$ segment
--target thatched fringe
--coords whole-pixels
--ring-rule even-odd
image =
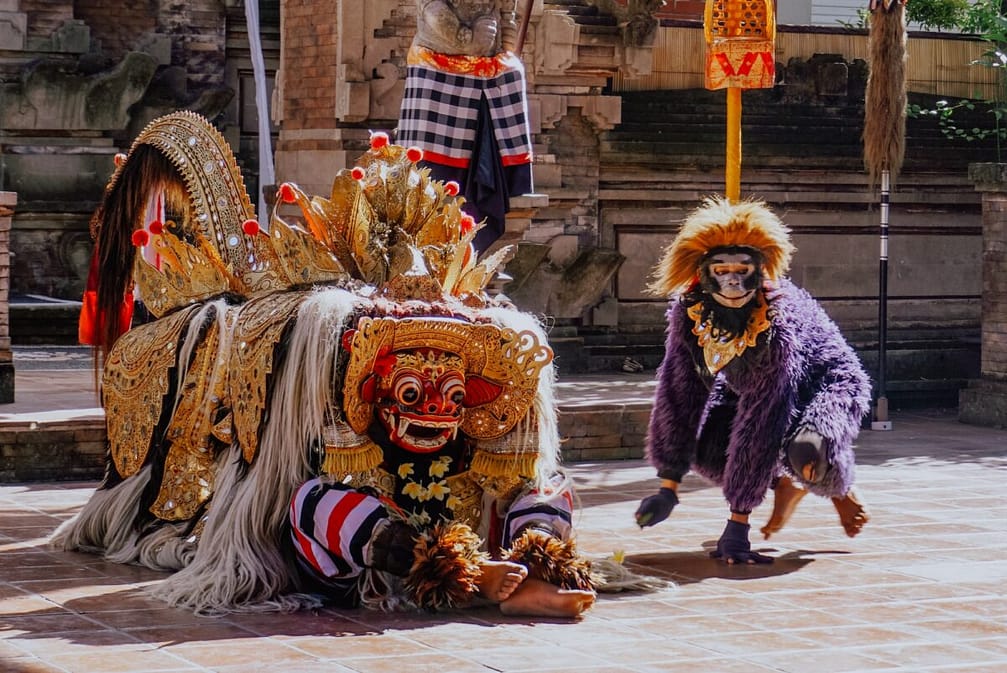
[[[481,562],[488,557],[480,550],[481,540],[467,525],[451,522],[437,525],[432,529],[421,532],[414,548],[414,563],[404,583],[404,588],[412,603],[421,608],[434,610],[455,608],[466,605],[478,591],[477,582],[481,572]]]
[[[527,529],[513,543],[503,556],[504,560],[515,562],[528,567],[528,577],[539,579],[564,589],[594,590],[594,584],[591,574],[591,563],[579,555],[573,540],[562,540],[539,530]]]
[[[530,477],[534,475],[538,455],[534,453],[496,453],[477,449],[473,456],[470,467],[471,471],[487,477],[509,477],[513,476]]]
[[[904,7],[897,3],[889,12],[879,8],[871,12],[869,41],[870,69],[865,96],[865,114],[863,138],[865,168],[869,174],[871,189],[875,188],[883,171],[888,170],[892,186],[901,169],[904,157],[907,97],[906,88],[906,36]]]

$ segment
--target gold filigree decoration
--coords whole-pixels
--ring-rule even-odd
[[[195,234],[196,246],[186,244],[166,231],[165,235],[151,235],[151,244],[159,257],[160,268],[156,268],[139,254],[135,256],[133,277],[139,288],[145,304],[152,314],[159,317],[176,307],[197,302],[228,291],[241,292],[248,288],[235,287],[235,279],[223,268],[219,259],[202,236]],[[165,227],[169,228],[174,225],[170,223]]]
[[[239,444],[246,462],[251,463],[258,448],[258,434],[266,401],[268,376],[272,372],[275,347],[300,305],[310,292],[307,291],[274,293],[251,300],[241,307],[233,333],[230,360],[228,367],[231,372],[229,390],[236,440]]]
[[[498,437],[508,432],[529,412],[537,390],[539,373],[552,361],[552,350],[540,343],[534,333],[527,331],[519,332],[489,324],[476,324],[448,318],[365,318],[361,319],[352,338],[350,360],[346,369],[343,391],[346,420],[356,432],[364,434],[373,416],[373,405],[364,401],[361,396],[361,384],[373,372],[375,362],[381,354],[431,348],[454,354],[462,358],[467,376],[478,375],[501,387],[501,393],[492,401],[478,407],[467,407],[463,412],[461,428],[467,435],[480,439]]]
[[[371,488],[387,501],[393,500],[396,484],[396,477],[380,466],[372,469],[343,474],[335,473],[327,475],[335,480],[356,488]]]
[[[213,494],[217,451],[215,420],[227,411],[225,405],[228,369],[220,352],[220,330],[218,322],[212,322],[198,347],[181,384],[187,393],[181,397],[164,437],[170,446],[165,459],[162,479],[157,498],[148,510],[161,520],[180,521],[190,519]],[[233,308],[224,321],[233,319]]]
[[[704,321],[702,317],[703,311],[703,302],[698,302],[687,309],[687,315],[695,321],[691,332],[698,337],[698,344],[703,350],[705,364],[710,373],[715,375],[735,358],[743,354],[747,348],[755,346],[759,335],[769,329],[771,323],[768,317],[768,304],[760,291],[757,296],[757,305],[750,316],[744,332],[740,335],[723,332],[708,319]]]
[[[466,471],[446,478],[450,495],[449,506],[453,514],[453,520],[469,525],[473,530],[478,530],[481,518],[483,490],[470,472]]]
[[[170,160],[184,180],[192,209],[192,215],[188,223],[206,239],[224,267],[246,287],[255,293],[283,288],[286,284],[280,277],[277,269],[265,262],[274,256],[267,236],[247,236],[242,227],[246,220],[256,218],[240,171],[227,140],[199,114],[181,110],[153,120],[134,141],[130,153],[140,145],[154,146]]]
[[[278,264],[281,268],[287,283],[294,285],[302,285],[327,282],[346,278],[350,276],[337,257],[307,231],[275,218],[267,235],[271,238]]]
[[[499,437],[507,433],[527,414],[535,399],[541,370],[552,362],[553,352],[547,345],[540,344],[536,335],[530,331],[516,332],[510,329],[502,329],[498,340],[494,341],[487,332],[475,336],[484,339],[477,349],[486,354],[481,368],[473,371],[485,378],[504,385],[504,391],[490,403],[478,407],[466,408],[461,427],[467,435],[480,439],[489,439]]]
[[[104,368],[102,383],[102,399],[107,421],[107,432],[112,460],[119,475],[124,478],[135,474],[145,462],[170,383],[169,372],[176,364],[179,341],[193,313],[198,309],[194,306],[129,331],[120,338],[110,352]]]

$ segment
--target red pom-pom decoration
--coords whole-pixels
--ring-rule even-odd
[[[370,145],[372,149],[377,150],[388,145],[389,143],[389,136],[383,132],[376,132],[371,134],[370,141]]]
[[[461,216],[460,224],[460,228],[462,235],[468,234],[474,227],[476,223],[474,218],[471,215],[465,214]]]
[[[245,234],[249,236],[254,236],[258,234],[260,230],[260,227],[258,221],[254,219],[248,219],[243,222],[242,228]]]
[[[296,195],[292,186],[288,183],[282,183],[279,189],[279,197],[282,202],[287,203],[294,203],[296,200]]]
[[[151,222],[148,228],[151,234],[159,235],[163,233],[164,224],[159,220],[155,220]]]
[[[131,239],[134,246],[139,247],[145,246],[149,241],[149,235],[147,231],[143,229],[138,229],[133,232]]]
[[[423,152],[421,148],[415,147],[411,147],[407,149],[406,154],[407,157],[411,162],[415,163],[419,161],[423,158]]]
[[[123,165],[127,159],[127,155],[123,153],[116,153],[113,158],[114,164],[118,167]]]
[[[452,197],[457,196],[460,192],[460,187],[458,183],[454,181],[450,181],[444,184],[444,189],[445,193]]]
[[[363,168],[359,167],[354,167],[351,171],[351,175],[353,179],[358,180],[358,181],[363,180],[366,174]]]

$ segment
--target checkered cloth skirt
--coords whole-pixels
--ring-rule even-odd
[[[397,139],[399,145],[420,147],[424,152],[424,161],[466,169],[475,150],[477,122],[480,100],[485,94],[488,104],[502,164],[508,166],[532,163],[532,152],[527,110],[525,73],[520,60],[512,56],[483,59],[497,65],[497,72],[484,75],[470,72],[465,74],[438,68],[432,57],[415,57],[416,48],[410,54],[405,91],[401,108]]]

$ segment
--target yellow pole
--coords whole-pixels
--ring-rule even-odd
[[[738,87],[727,87],[727,94],[726,163],[725,190],[727,199],[732,202],[740,202],[740,180],[742,153],[741,138],[741,103],[742,89]]]

